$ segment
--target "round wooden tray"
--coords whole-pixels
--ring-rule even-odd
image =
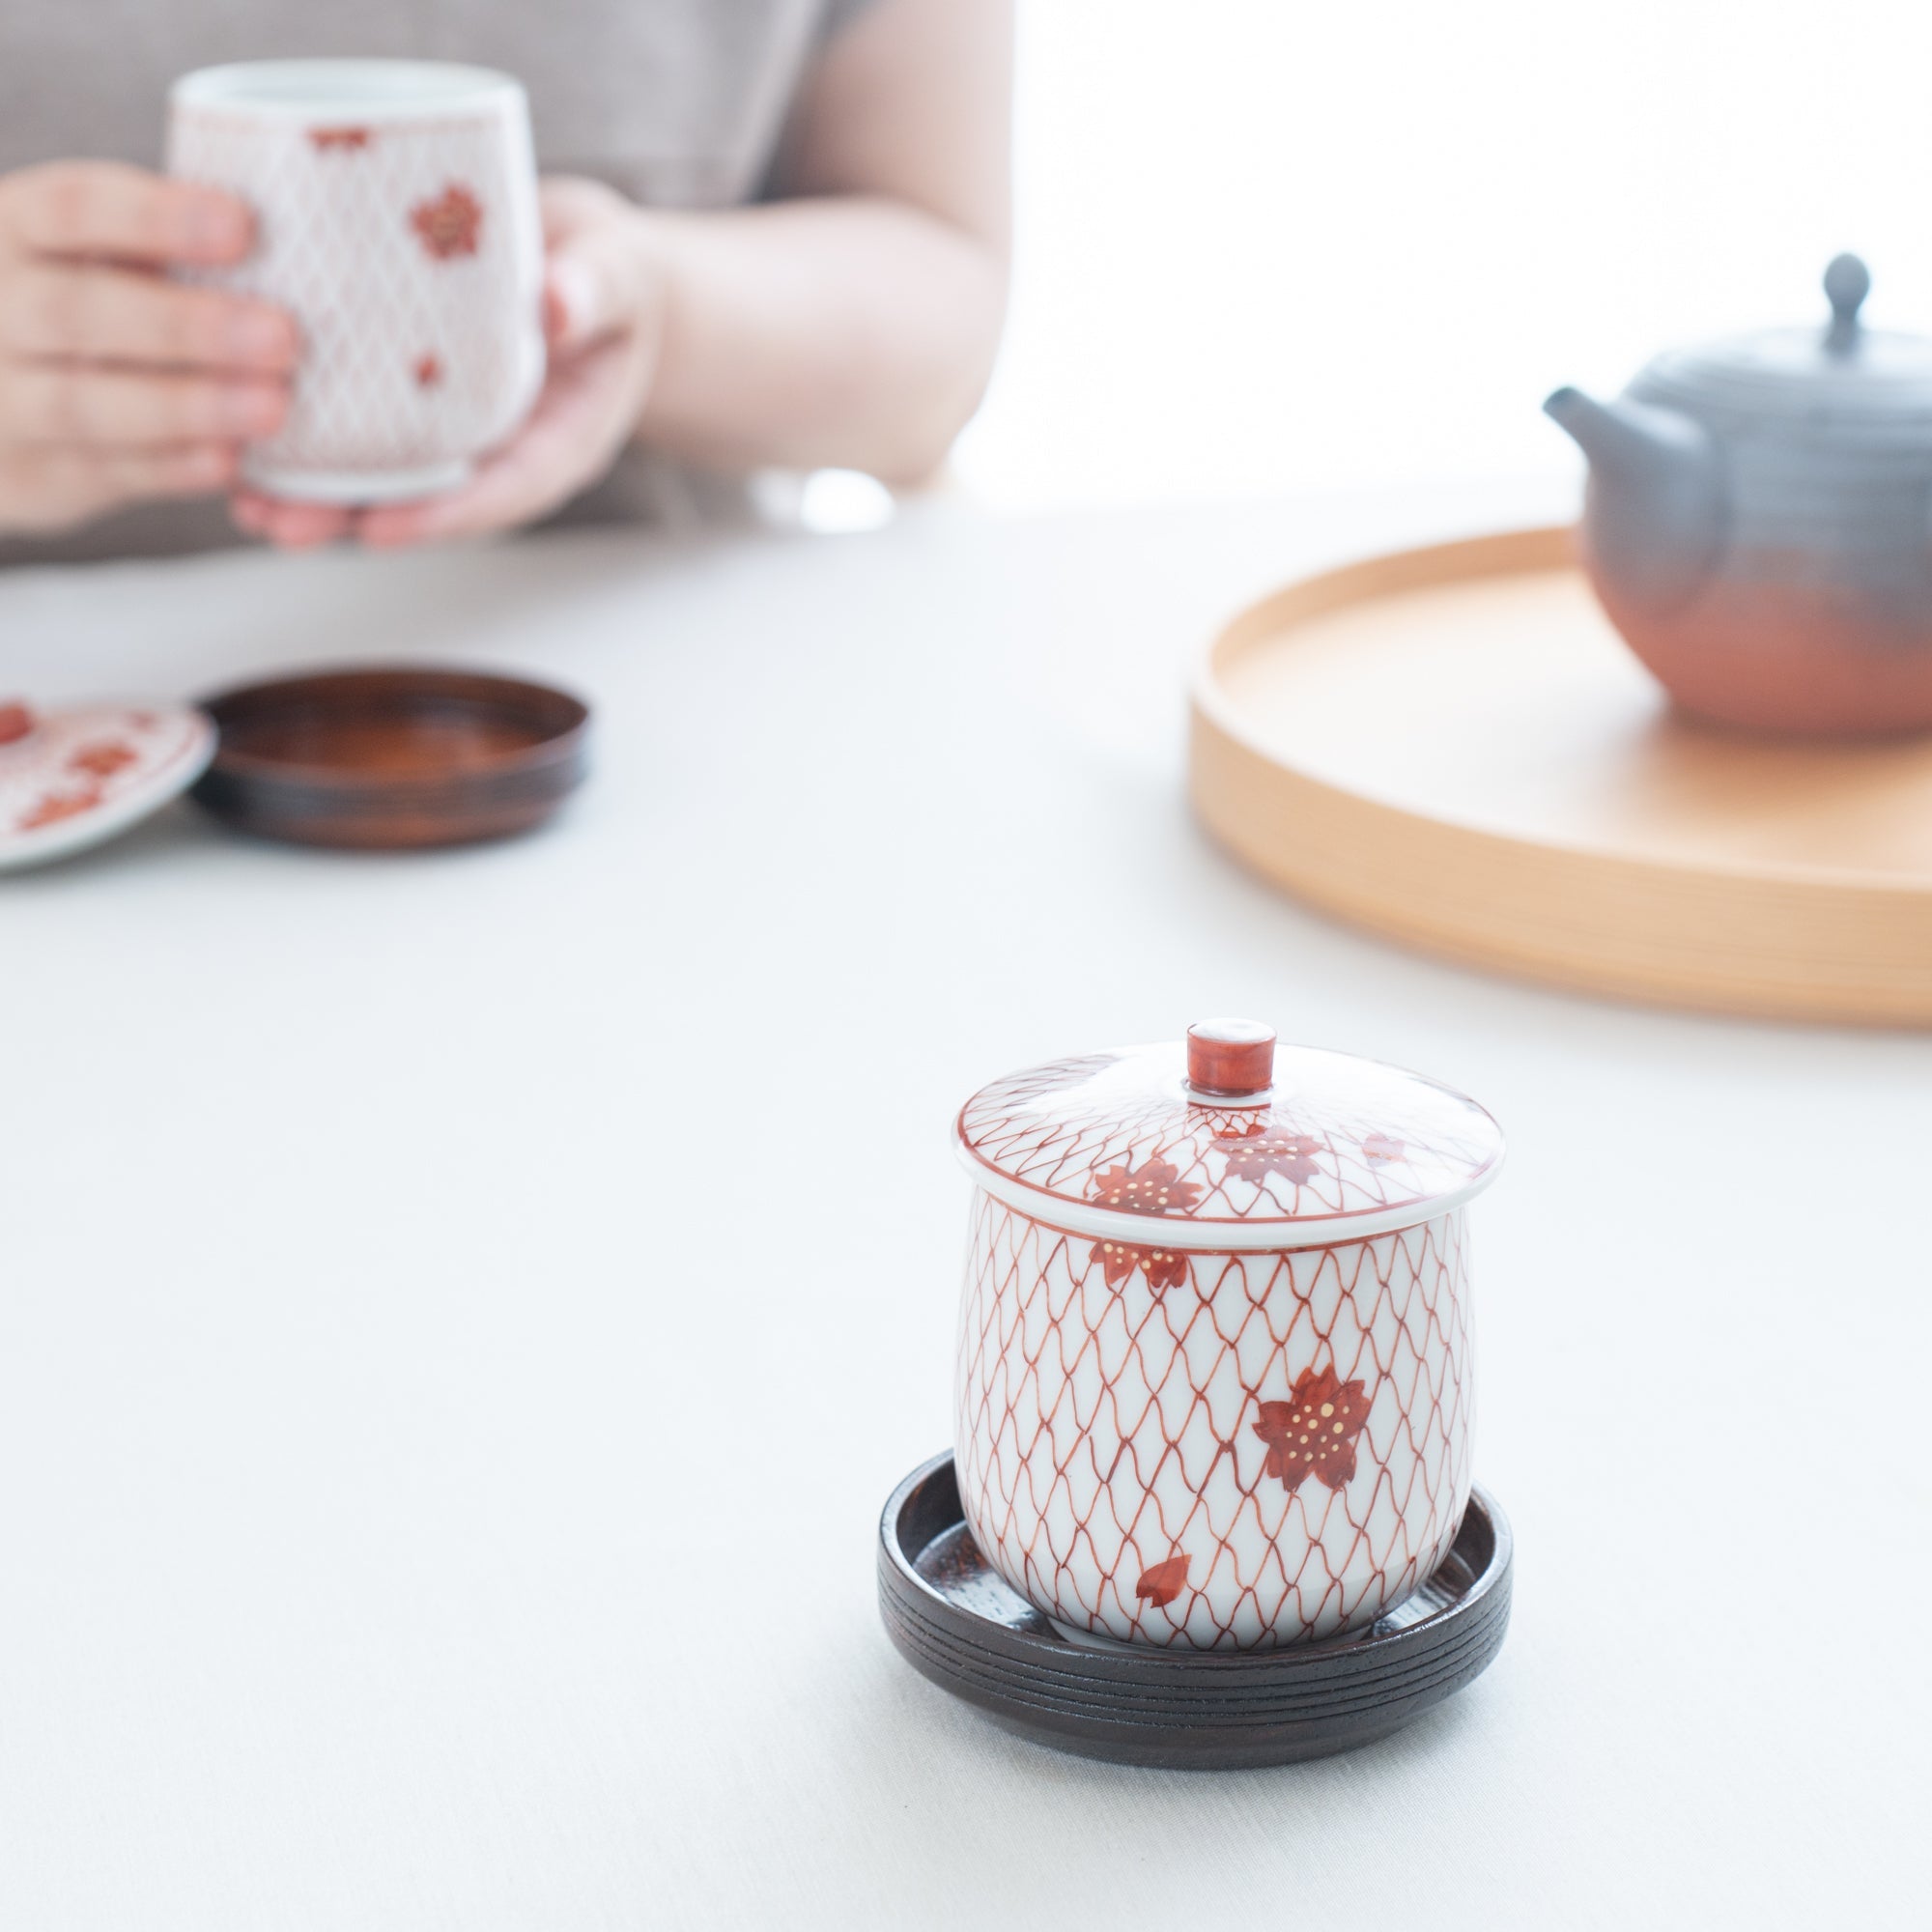
[[[1374,929],[1457,958],[1604,993],[1755,1014],[1876,1024],[1932,1024],[1932,736],[1857,743],[1792,742],[1736,735],[1681,718],[1617,638],[1575,565],[1567,528],[1514,532],[1378,557],[1300,582],[1249,609],[1217,639],[1193,695],[1191,794],[1203,821],[1242,860],[1314,903]]]

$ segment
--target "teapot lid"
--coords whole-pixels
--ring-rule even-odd
[[[1701,404],[1754,413],[1869,416],[1932,415],[1932,337],[1869,328],[1860,315],[1872,281],[1865,264],[1854,254],[1839,254],[1828,267],[1822,280],[1833,317],[1824,327],[1774,328],[1663,353],[1644,368],[1632,389],[1644,401]]]
[[[1185,1249],[1274,1250],[1358,1239],[1419,1224],[1464,1203],[1492,1181],[1500,1168],[1504,1142],[1493,1119],[1467,1096],[1414,1073],[1354,1056],[1297,1045],[1278,1047],[1272,1029],[1259,1022],[1219,1018],[1190,1027],[1186,1039],[1073,1057],[1019,1071],[984,1087],[966,1103],[956,1122],[956,1149],[980,1188],[1021,1211],[1071,1233],[1145,1244],[1157,1222],[1161,1244]]]

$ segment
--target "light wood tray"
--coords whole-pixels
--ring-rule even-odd
[[[1679,718],[1610,628],[1572,561],[1572,533],[1549,527],[1381,556],[1298,582],[1246,611],[1216,640],[1193,695],[1192,794],[1203,821],[1245,862],[1313,903],[1389,935],[1461,959],[1613,995],[1750,1013],[1879,1024],[1932,1025],[1932,739],[1808,745],[1730,735]]]

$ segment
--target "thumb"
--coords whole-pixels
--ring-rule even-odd
[[[651,317],[658,275],[632,227],[612,225],[572,235],[553,250],[546,268],[545,324],[553,350],[574,353],[599,340],[641,327]]]

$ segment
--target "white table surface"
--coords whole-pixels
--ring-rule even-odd
[[[867,1927],[1892,1926],[1928,1922],[1932,1039],[1746,1024],[1620,1008],[1454,971],[1328,924],[1243,876],[1191,824],[1180,795],[1183,676],[1217,615],[1278,578],[1343,554],[1550,509],[1493,492],[1004,524],[934,504],[875,536],[687,542],[582,536],[442,556],[221,559],[0,576],[0,685],[36,697],[185,694],[270,666],[392,654],[534,668],[582,690],[599,707],[596,777],[554,828],[522,842],[437,857],[350,858],[242,842],[180,807],[112,849],[0,887],[0,1921],[10,1932]],[[945,1145],[952,1109],[984,1078],[1054,1053],[1176,1033],[1218,1009],[1271,1016],[1287,1035],[1419,1066],[1480,1096],[1512,1133],[1513,1166],[1478,1208],[1479,1468],[1518,1531],[1516,1617],[1492,1671],[1408,1732],[1358,1754],[1269,1773],[1168,1776],[1079,1762],[1009,1737],[916,1676],[888,1646],[874,1609],[874,1522],[894,1482],[947,1440],[954,1295],[968,1190]]]

